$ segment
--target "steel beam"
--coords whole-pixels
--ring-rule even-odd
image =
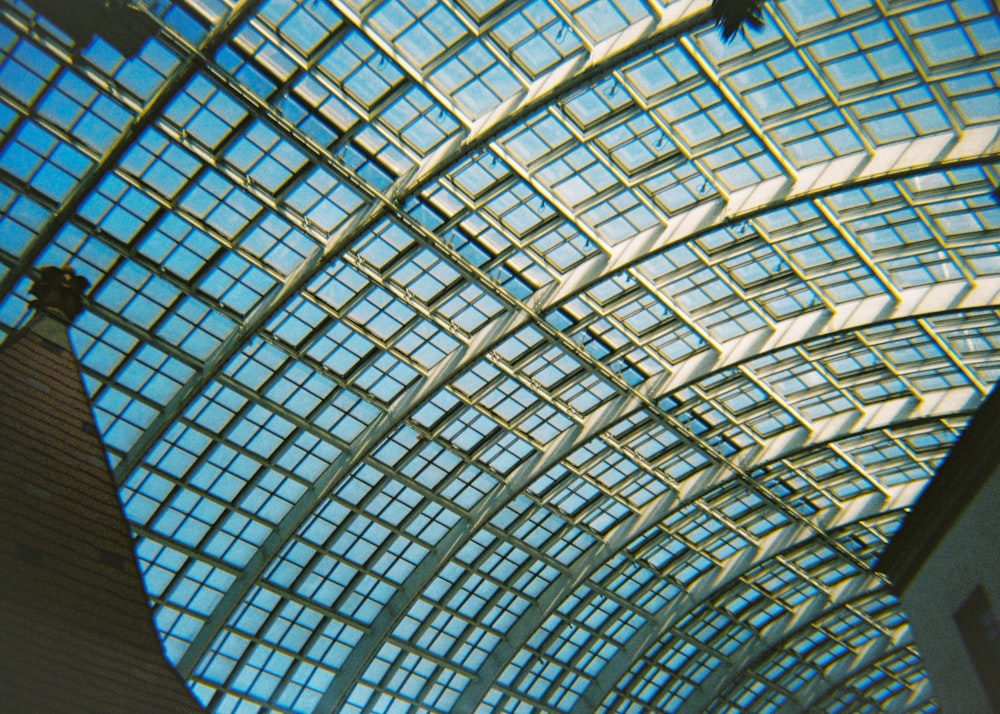
[[[754,634],[752,639],[739,647],[731,658],[727,660],[700,683],[694,694],[681,705],[675,714],[704,714],[719,697],[732,690],[741,680],[741,676],[751,669],[758,669],[761,664],[772,659],[775,654],[783,651],[804,632],[826,618],[862,601],[870,599],[884,587],[882,582],[870,576],[860,576],[847,580],[830,599],[818,594],[798,608],[794,616],[780,618],[766,627],[762,632]]]
[[[800,714],[804,712],[828,711],[819,705],[825,700],[839,693],[849,686],[850,682],[885,660],[899,653],[913,649],[912,637],[909,626],[890,641],[882,640],[872,646],[861,655],[846,661],[836,663],[831,671],[807,684],[798,694],[796,702],[789,701],[778,710],[779,714]],[[931,697],[931,682],[926,677],[916,690],[905,691],[878,705],[881,712],[905,712],[917,708],[926,702]],[[873,704],[863,692],[857,692],[858,697],[864,701]]]
[[[176,417],[237,351],[244,340],[261,328],[285,301],[297,293],[328,262],[388,212],[397,212],[403,201],[466,154],[537,109],[667,39],[678,36],[705,19],[707,2],[690,2],[667,16],[658,24],[630,34],[628,42],[598,45],[586,66],[559,66],[539,82],[538,88],[477,124],[465,142],[453,141],[434,154],[411,178],[394,189],[390,206],[376,202],[343,227],[320,254],[307,261],[271,299],[261,304],[206,364],[196,378],[180,392],[121,463],[122,475],[135,468]],[[916,141],[903,146],[885,147],[863,162],[832,161],[803,172],[793,184],[734,194],[725,208],[718,202],[692,208],[662,232],[649,233],[611,261],[601,254],[572,272],[567,282],[539,295],[532,312],[542,313],[613,273],[675,243],[693,238],[721,225],[751,217],[786,202],[823,195],[844,186],[910,175],[919,171],[982,162],[997,133],[996,127],[985,127],[945,141],[941,148]],[[365,431],[353,450],[336,461],[286,516],[212,614],[183,659],[181,672],[192,670],[194,659],[204,652],[214,635],[272,558],[330,488],[417,407],[460,370],[475,362],[485,351],[531,319],[520,313],[487,327],[468,348],[445,360],[441,368],[406,393],[399,405]],[[746,347],[747,354],[759,353],[759,347]],[[356,650],[352,660],[366,655]],[[530,484],[530,475],[518,480]]]
[[[317,480],[289,512],[220,601],[178,664],[181,672],[190,672],[228,618],[294,530],[305,520],[329,489],[405,417],[457,374],[472,365],[481,354],[527,321],[523,315],[508,315],[509,324],[494,323],[476,337],[473,343],[450,356],[430,375],[429,380],[405,395],[397,404],[398,408],[373,424],[356,440],[353,452],[345,452]],[[579,427],[571,428],[543,454],[526,462],[513,474],[506,485],[481,501],[469,516],[451,530],[413,572],[377,616],[371,632],[389,632],[440,569],[476,531],[540,475],[640,404],[636,399],[623,395],[604,404]],[[808,448],[812,444],[839,438],[865,428],[884,428],[905,413],[909,419],[931,418],[963,411],[975,398],[972,390],[967,394],[938,395],[918,404],[913,400],[899,400],[871,413],[837,417],[820,423],[814,439],[802,427],[758,454],[755,464],[781,458],[790,449]],[[368,637],[355,648],[336,679],[345,687],[359,677],[382,643],[380,638]],[[685,500],[699,497],[733,475],[723,464],[707,471],[687,488]],[[659,520],[675,506],[672,492],[651,503],[639,527],[645,528]],[[786,339],[828,334],[825,329],[818,331],[779,330],[774,349]],[[757,356],[736,340],[740,361]],[[688,373],[688,379],[701,374],[705,365]],[[615,539],[626,539],[624,529]],[[922,300],[913,300],[914,305],[927,304]],[[630,523],[630,533],[640,532]],[[324,707],[333,703],[323,700]]]
[[[631,670],[636,661],[659,642],[670,630],[673,624],[693,608],[714,598],[755,567],[778,556],[786,554],[814,543],[819,537],[805,526],[792,524],[768,537],[758,550],[749,557],[743,551],[730,558],[729,565],[701,578],[689,592],[683,594],[656,613],[625,645],[615,658],[606,665],[583,692],[573,708],[570,714],[590,714],[595,711],[623,677]],[[872,515],[853,512],[849,522],[841,523],[841,529]]]
[[[667,226],[651,228],[632,239],[612,256],[598,254],[586,260],[567,274],[556,290],[540,295],[528,305],[540,313],[555,308],[597,283],[675,245],[682,243],[721,227],[737,225],[775,209],[802,201],[811,201],[846,188],[854,188],[884,181],[898,180],[929,171],[985,164],[1000,159],[1000,122],[976,126],[960,134],[947,133],[914,139],[880,147],[868,155],[851,155],[819,163],[801,171],[796,179],[782,175],[735,192],[725,201],[718,199],[698,204],[677,215]]]
[[[168,78],[135,119],[131,121],[100,160],[87,171],[62,202],[59,209],[48,218],[23,251],[12,270],[0,279],[0,300],[4,299],[62,228],[74,215],[85,200],[107,175],[115,170],[119,161],[146,129],[154,123],[174,98],[205,64],[207,57],[213,54],[228,39],[230,35],[260,4],[262,0],[245,0],[240,6],[234,9],[210,31],[198,51],[182,58],[180,65]]]
[[[459,710],[464,706],[471,711],[486,695],[503,669],[503,665],[523,647],[540,623],[545,622],[569,596],[610,559],[636,538],[653,528],[673,512],[738,480],[723,464],[709,470],[681,493],[667,492],[649,502],[641,515],[626,520],[611,530],[587,552],[578,557],[570,571],[556,579],[521,617],[480,668],[481,676],[467,687],[458,701]],[[916,421],[951,416],[956,405],[936,402],[937,409],[922,412],[912,401],[906,400],[916,410],[906,414],[895,409],[883,412],[880,419],[867,420],[863,425],[852,419],[834,419],[830,426],[817,432],[803,433],[800,438],[774,440],[758,453],[746,470],[751,471],[848,437]],[[832,531],[854,522],[911,505],[921,493],[920,484],[904,483],[889,489],[888,493],[870,492],[843,503],[841,508],[831,507],[814,515],[811,520],[825,531]],[[745,552],[734,556],[723,571],[747,560]],[[751,563],[760,563],[760,553],[752,556]],[[692,600],[689,607],[699,606],[701,600]],[[971,412],[971,404],[967,403],[962,411]],[[762,552],[771,547],[766,542],[761,546]],[[975,399],[970,388],[970,402]]]
[[[707,0],[690,0],[681,7],[672,11],[658,24],[639,33],[627,32],[629,42],[617,43],[611,52],[606,42],[594,49],[589,62],[582,66],[574,59],[568,60],[538,79],[538,91],[529,91],[517,107],[508,107],[510,114],[493,112],[491,121],[479,122],[474,132],[476,140],[462,142],[461,136],[447,143],[430,155],[420,168],[394,187],[387,198],[373,190],[366,192],[378,198],[351,219],[332,236],[321,253],[306,260],[287,280],[281,289],[259,304],[238,330],[229,336],[197,374],[160,414],[120,463],[115,476],[120,482],[142,461],[146,453],[187,405],[214,377],[237,351],[246,339],[264,324],[317,273],[355,242],[368,229],[390,215],[403,220],[404,224],[412,223],[401,207],[429,182],[474,150],[473,144],[484,144],[513,123],[537,108],[555,100],[594,77],[611,71],[618,63],[691,29],[707,19]],[[316,155],[316,148],[297,131],[288,136],[309,155]],[[146,124],[151,123],[165,106],[165,101],[162,106],[150,107]],[[41,242],[36,252],[40,252],[56,232],[58,226]],[[11,279],[27,266],[20,265],[6,277]],[[92,186],[80,194],[78,204],[85,198]],[[193,71],[176,85],[180,87],[193,75]],[[251,93],[245,93],[245,101],[254,101]],[[106,169],[113,169],[118,157]],[[293,128],[283,125],[286,134]],[[129,148],[127,142],[119,153]]]

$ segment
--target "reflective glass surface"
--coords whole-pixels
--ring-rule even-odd
[[[88,307],[71,332],[167,656],[210,712],[617,712],[936,711],[929,683],[904,615],[873,564],[1000,373],[1000,16],[989,0],[784,0],[764,5],[764,28],[723,44],[704,0],[372,0],[134,0],[160,29],[128,59],[100,37],[81,45],[19,0],[0,1],[0,339],[29,317],[29,288],[39,266],[68,264],[92,283]]]

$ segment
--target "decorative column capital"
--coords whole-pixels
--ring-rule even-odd
[[[29,291],[34,297],[31,304],[37,312],[58,311],[67,322],[72,322],[84,307],[84,293],[90,284],[86,278],[76,275],[72,266],[66,265],[60,268],[52,266],[42,267],[39,271],[39,276]]]

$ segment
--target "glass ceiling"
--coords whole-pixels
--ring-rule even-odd
[[[17,0],[0,1],[0,325],[4,338],[28,316],[29,285],[39,266],[69,264],[93,283],[89,307],[71,332],[168,657],[211,712],[775,712],[936,711],[905,617],[872,565],[1000,372],[1000,16],[988,0],[782,0],[764,5],[765,28],[722,45],[705,0],[407,0],[143,0],[161,29],[130,59],[99,38],[82,47]]]

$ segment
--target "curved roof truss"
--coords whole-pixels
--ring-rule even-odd
[[[708,1],[660,3],[655,0],[409,3],[398,0],[183,0],[142,4],[163,27],[135,58],[123,58],[100,39],[80,48],[19,2],[0,5],[0,267],[0,327],[5,335],[27,314],[27,282],[41,265],[69,262],[95,286],[73,336],[168,655],[211,710],[342,711],[634,711],[651,702],[663,709],[727,711],[765,700],[818,710],[891,701],[905,711],[927,711],[929,688],[895,603],[885,604],[870,565],[1000,371],[1000,263],[997,259],[1000,120],[991,92],[1000,54],[997,12],[979,3],[767,3],[765,29],[723,46],[708,26]],[[823,664],[825,652],[852,653],[837,665]],[[828,644],[802,649],[820,631]]]

